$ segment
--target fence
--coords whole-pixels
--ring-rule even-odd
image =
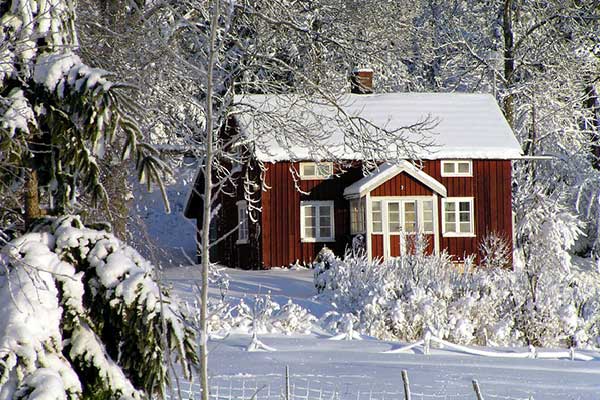
[[[280,374],[254,375],[250,376],[238,375],[214,376],[210,378],[210,400],[461,400],[465,399],[490,400],[533,400],[533,397],[514,397],[485,393],[485,388],[481,388],[475,379],[471,385],[467,385],[462,388],[461,393],[451,394],[440,394],[433,386],[422,386],[411,384],[406,370],[402,370],[402,375],[396,384],[370,384],[367,377],[357,377],[354,382],[343,381],[335,376],[311,375],[295,375],[287,369]],[[201,396],[201,389],[198,383],[185,382],[180,385],[179,395],[175,388],[169,398],[180,400],[199,400]]]

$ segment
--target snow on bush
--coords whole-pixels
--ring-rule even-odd
[[[363,333],[383,339],[414,341],[423,338],[426,332],[455,343],[503,346],[516,345],[598,347],[600,343],[600,280],[596,274],[568,272],[561,268],[539,273],[536,277],[537,290],[534,298],[530,289],[530,278],[525,271],[514,271],[497,268],[470,268],[458,270],[447,255],[426,255],[422,252],[383,262],[379,260],[369,261],[365,255],[347,255],[340,259],[327,250],[321,253],[314,265],[314,282],[321,296],[333,304],[338,311],[322,318],[322,324],[333,333],[339,332],[339,318],[347,313],[353,313],[357,319],[355,327]]]
[[[287,303],[282,306],[272,300],[269,293],[262,295],[257,295],[250,298],[235,299],[231,298],[209,299],[209,311],[208,328],[211,335],[216,336],[224,335],[232,332],[248,334],[256,334],[275,333],[288,335],[297,334],[308,334],[312,332],[314,325],[317,321],[316,317],[303,307],[294,303],[289,299]],[[195,316],[195,323],[199,327],[199,316],[191,311],[198,308],[195,304],[190,310],[190,314]]]
[[[0,305],[3,311],[0,315],[0,399],[51,398],[72,399],[101,394],[107,398],[136,399],[145,398],[146,394],[162,392],[168,376],[166,356],[172,351],[176,354],[187,376],[196,360],[193,333],[185,326],[176,304],[155,282],[152,266],[134,250],[106,232],[85,228],[77,216],[49,219],[31,232],[8,243],[0,251]]]

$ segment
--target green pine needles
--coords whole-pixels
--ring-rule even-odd
[[[156,283],[153,267],[133,249],[106,232],[85,228],[78,217],[62,217],[47,220],[30,232],[6,245],[0,253],[0,299],[6,306],[0,321],[8,329],[0,337],[0,398],[29,398],[42,392],[57,398],[142,399],[152,395],[165,396],[169,381],[170,366],[176,361],[180,366],[183,376],[189,379],[198,361],[193,330],[187,326],[176,302]]]

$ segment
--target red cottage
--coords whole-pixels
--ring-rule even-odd
[[[478,254],[480,243],[485,236],[492,233],[500,234],[512,245],[513,230],[511,200],[511,160],[521,157],[521,148],[492,95],[483,94],[425,93],[346,94],[342,103],[349,114],[360,115],[376,124],[388,127],[411,125],[429,115],[438,121],[432,132],[432,145],[418,154],[420,162],[414,163],[409,160],[392,163],[383,162],[366,177],[362,172],[360,156],[350,151],[342,133],[323,124],[322,129],[332,129],[323,136],[324,143],[337,157],[338,162],[314,161],[310,147],[280,142],[275,133],[272,139],[265,139],[252,150],[255,161],[263,163],[267,170],[260,177],[270,190],[258,191],[257,205],[261,210],[256,221],[249,221],[246,202],[240,190],[232,196],[220,195],[221,210],[216,221],[214,237],[239,227],[238,231],[216,245],[211,260],[232,267],[253,267],[268,268],[312,261],[324,245],[340,255],[355,242],[359,234],[369,257],[395,257],[408,250],[411,234],[421,232],[428,240],[428,250],[432,252],[448,251],[458,263],[467,255]],[[244,97],[244,101],[263,107],[271,103],[290,101],[290,95],[253,95]],[[240,114],[232,125],[253,137],[257,125],[251,115]],[[199,227],[201,220],[201,201],[193,193],[189,198],[185,212],[187,218],[197,218]],[[319,115],[319,106],[310,106],[315,114]]]

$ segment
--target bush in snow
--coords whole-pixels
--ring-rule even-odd
[[[308,334],[312,331],[313,325],[317,320],[308,310],[297,304],[293,303],[291,299],[282,306],[272,300],[270,294],[252,296],[251,300],[243,298],[236,301],[232,299],[211,299],[208,304],[209,314],[208,324],[210,335],[220,335],[232,332],[259,334],[272,333],[277,333],[289,335],[294,334]],[[199,320],[194,317],[194,323],[199,327]]]
[[[325,298],[337,307],[337,316],[352,312],[358,320],[354,327],[365,334],[387,339],[414,341],[422,338],[427,331],[443,339],[462,344],[497,345],[575,346],[584,347],[598,346],[600,323],[600,290],[599,279],[597,275],[553,272],[538,275],[536,301],[531,297],[528,275],[522,271],[514,271],[498,268],[472,268],[459,271],[451,263],[447,255],[425,255],[421,250],[416,253],[385,262],[368,260],[365,256],[352,257],[349,253],[340,259],[329,253],[322,254],[315,266],[315,284]],[[323,324],[336,334],[338,319],[335,315],[327,315]]]
[[[139,399],[153,393],[163,393],[167,383],[171,352],[181,363],[184,374],[189,376],[193,365],[197,362],[193,333],[185,325],[176,303],[155,282],[152,266],[134,250],[106,232],[85,228],[77,216],[49,219],[31,232],[4,245],[0,254],[0,304],[3,311],[0,315],[0,399],[27,398],[76,398],[99,396],[103,398]]]
[[[496,232],[492,232],[484,237],[480,244],[479,249],[482,256],[481,262],[481,266],[488,268],[505,268],[509,266],[511,249],[508,242],[507,238],[501,235]]]
[[[312,330],[313,324],[317,319],[304,308],[297,304],[293,303],[290,298],[287,303],[279,309],[279,310],[272,318],[271,325],[279,332],[289,335],[294,333],[309,334]]]

